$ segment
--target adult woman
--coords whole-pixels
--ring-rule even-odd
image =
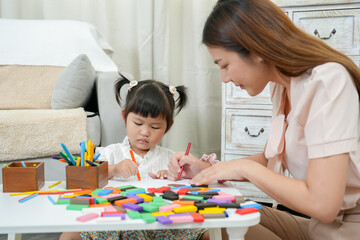
[[[203,40],[216,64],[220,67],[222,81],[226,83],[231,82],[245,90],[252,96],[259,94],[270,81],[273,109],[273,119],[264,153],[260,153],[243,159],[217,163],[210,167],[208,163],[201,161],[190,155],[185,157],[183,153],[176,154],[169,164],[169,179],[175,179],[181,165],[185,166],[185,177],[192,178],[191,183],[202,184],[218,179],[227,179],[248,180],[281,204],[311,217],[311,220],[297,218],[269,208],[263,208],[261,223],[256,228],[263,234],[261,239],[347,239],[358,238],[358,229],[360,225],[360,158],[359,107],[360,71],[350,59],[328,46],[318,39],[303,32],[292,23],[279,7],[267,0],[219,0],[206,22],[203,33]],[[290,178],[279,174],[287,168],[294,178]],[[252,232],[251,228],[246,238],[250,238]]]

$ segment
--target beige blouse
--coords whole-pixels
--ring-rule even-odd
[[[268,167],[280,172],[282,167],[287,169],[294,178],[305,180],[308,164],[311,159],[325,157],[349,152],[350,158],[348,170],[346,188],[342,209],[348,209],[354,207],[360,198],[360,137],[359,96],[351,77],[345,68],[341,64],[331,62],[316,67],[297,77],[291,78],[291,110],[286,119],[284,115],[284,98],[286,94],[283,86],[275,83],[271,83],[273,110],[273,119],[264,156],[270,161]]]

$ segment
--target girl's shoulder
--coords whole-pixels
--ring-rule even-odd
[[[175,154],[175,151],[172,150],[168,148],[161,146],[157,145],[152,149],[155,155],[156,154],[164,154],[171,155]]]

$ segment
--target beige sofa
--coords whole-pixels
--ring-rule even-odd
[[[59,180],[64,179],[64,164],[50,158],[62,151],[60,143],[63,142],[73,154],[80,154],[79,142],[90,139],[98,146],[105,146],[122,140],[126,134],[124,124],[121,118],[121,109],[116,103],[114,91],[114,83],[119,76],[116,65],[107,54],[111,52],[111,47],[102,37],[92,25],[75,21],[49,20],[18,20],[0,19],[0,32],[4,33],[0,41],[0,51],[4,54],[0,55],[0,147],[0,163],[23,160],[28,161],[45,161],[45,180]],[[48,36],[56,34],[54,29],[62,29],[61,36],[66,36],[67,42],[63,48],[53,48],[56,41],[65,41],[58,36]],[[16,38],[18,33],[28,31],[32,34],[22,41]],[[68,29],[69,33],[65,33],[63,28]]]

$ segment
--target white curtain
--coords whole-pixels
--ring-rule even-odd
[[[221,84],[218,69],[213,62],[205,47],[201,44],[202,30],[205,21],[216,1],[217,0],[0,0],[0,17],[17,19],[67,19],[84,21],[93,24],[107,38],[114,50],[112,58],[118,66],[120,71],[131,73],[136,79],[155,79],[170,85],[185,85],[189,91],[189,103],[183,111],[175,117],[174,125],[162,140],[161,145],[177,151],[185,151],[188,142],[192,142],[191,153],[199,157],[204,153],[216,152],[220,158],[221,140]]]

